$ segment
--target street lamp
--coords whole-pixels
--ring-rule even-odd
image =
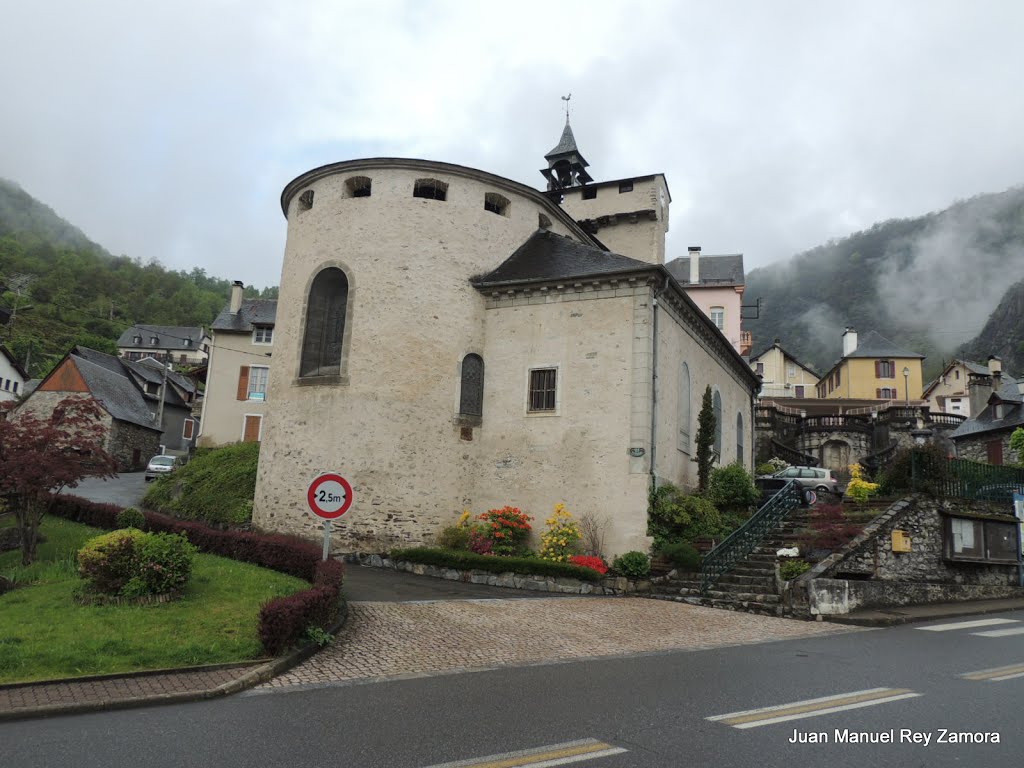
[[[905,402],[907,407],[909,407],[909,379],[910,371],[909,367],[904,366],[903,373],[905,380]]]

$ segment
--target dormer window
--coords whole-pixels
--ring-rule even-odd
[[[996,420],[1001,420],[1004,416],[1004,406],[1002,402],[998,402],[993,405],[992,411],[993,413],[993,418]]]
[[[183,344],[184,347],[191,347],[192,345],[192,340],[189,336],[189,338],[185,338]]]
[[[141,335],[135,335],[133,338],[133,343],[137,345],[141,345],[143,341],[143,339]]]
[[[413,196],[419,198],[430,199],[442,201],[446,201],[448,183],[434,179],[417,179],[414,185],[414,189]]]
[[[150,338],[150,342],[152,346],[157,346],[159,342],[159,338],[156,336],[151,336]]]

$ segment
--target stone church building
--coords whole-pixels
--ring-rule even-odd
[[[355,502],[335,526],[336,545],[347,551],[374,551],[425,542],[469,508],[474,514],[511,504],[536,517],[535,532],[559,501],[577,516],[589,511],[607,520],[605,555],[647,548],[647,495],[653,481],[696,486],[696,433],[702,393],[710,385],[715,405],[719,462],[752,464],[753,399],[760,381],[726,338],[664,267],[670,196],[663,174],[594,183],[567,121],[561,140],[546,157],[546,192],[483,171],[440,162],[391,158],[353,160],[316,168],[289,182],[280,199],[288,225],[268,394],[253,519],[263,529],[313,536],[321,524],[306,507],[305,488],[320,472],[337,471],[353,483]]]

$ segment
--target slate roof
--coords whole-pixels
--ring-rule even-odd
[[[276,318],[277,299],[244,299],[237,314],[230,313],[229,304],[220,312],[211,327],[215,331],[251,332],[254,326],[274,326]]]
[[[122,373],[117,373],[109,367],[93,361],[99,353],[91,350],[90,359],[72,353],[72,357],[92,395],[113,418],[135,424],[158,432],[162,432],[149,407],[139,390],[122,369]]]
[[[866,333],[858,339],[858,346],[852,353],[845,355],[843,359],[858,358],[915,358],[924,359],[925,356],[915,352],[902,350],[889,340],[872,330]]]
[[[199,348],[205,333],[202,327],[191,327],[144,325],[134,325],[122,333],[117,343],[119,348],[130,348],[151,347],[166,349],[194,351]],[[158,338],[157,344],[153,345],[150,340],[154,335]],[[136,336],[142,336],[141,344],[135,341]],[[191,344],[186,344],[187,339],[191,339]]]
[[[566,123],[558,144],[544,156],[546,160],[558,155],[570,153],[579,153],[574,135],[567,117]]]
[[[163,380],[163,373],[159,368],[155,368],[151,365],[134,361],[122,360],[124,367],[135,373],[147,383],[162,384]],[[167,390],[165,397],[165,405],[190,408],[189,404],[179,395],[175,388],[171,386]],[[177,385],[185,387],[187,391],[195,391],[195,386],[190,380],[171,371],[167,371],[168,380]],[[143,393],[144,399],[150,400],[152,399],[159,400],[159,396]]]
[[[801,362],[784,348],[777,341],[757,354],[750,357],[749,361],[752,365],[762,356],[774,348],[778,348],[783,353],[784,357],[789,359],[803,369],[820,379],[821,377],[814,368]]]
[[[720,286],[745,284],[745,275],[742,254],[710,255],[703,255],[699,256],[699,274],[700,282],[696,285]],[[690,257],[681,257],[668,262],[665,266],[677,281],[685,287],[690,286]]]
[[[588,276],[652,268],[651,264],[602,250],[545,230],[539,230],[493,271],[472,281],[476,287],[545,280],[569,279]]]
[[[1011,379],[1004,383],[997,394],[999,399],[1005,403],[1006,411],[1001,419],[993,419],[993,408],[991,404],[987,405],[978,415],[965,421],[949,434],[950,438],[954,440],[990,432],[1014,429],[1024,425],[1024,396],[1021,392],[1020,386],[1016,380]]]

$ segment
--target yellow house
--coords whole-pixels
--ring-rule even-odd
[[[923,389],[923,355],[901,349],[875,331],[869,331],[859,343],[856,331],[848,327],[843,335],[843,356],[821,379],[817,385],[818,397],[829,399],[868,399],[911,402],[919,400]]]
[[[814,398],[816,385],[820,377],[814,370],[799,361],[782,347],[779,339],[775,339],[772,346],[750,358],[750,365],[762,380],[762,386],[759,396],[763,398]]]

